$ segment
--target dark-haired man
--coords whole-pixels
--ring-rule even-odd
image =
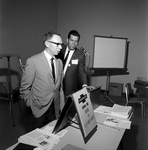
[[[67,96],[77,91],[82,88],[82,87],[87,86],[87,76],[85,70],[85,55],[82,51],[77,48],[78,43],[79,45],[80,38],[80,34],[75,30],[71,30],[68,35],[67,41],[67,45],[63,45],[62,48],[62,49],[58,56],[63,62],[64,66],[63,70],[64,74],[63,83],[63,87],[65,95],[66,96]],[[68,53],[68,57],[66,61],[65,60]]]

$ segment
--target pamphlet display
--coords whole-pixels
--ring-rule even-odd
[[[76,124],[78,124],[81,130],[84,140],[85,143],[90,139],[96,130],[97,126],[96,120],[93,109],[92,104],[90,98],[90,96],[86,88],[84,88],[74,93],[67,97],[67,99],[63,109],[59,118],[53,130],[53,133],[57,133],[60,131],[73,123]],[[73,121],[74,119],[78,122]]]

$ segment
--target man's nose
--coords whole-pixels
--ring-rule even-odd
[[[71,43],[74,45],[76,45],[76,42],[74,41]]]
[[[58,48],[61,49],[62,49],[62,45],[59,45]]]

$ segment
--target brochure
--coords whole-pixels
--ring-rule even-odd
[[[51,150],[53,147],[54,146],[60,141],[61,137],[55,134],[51,134],[51,133],[38,128],[26,134],[19,137],[18,141],[21,143],[27,144],[30,145],[39,147],[43,149],[44,150]]]
[[[130,129],[131,123],[132,122],[128,120],[124,120],[112,117],[107,117],[105,121],[103,122],[104,124],[109,126],[121,128]]]

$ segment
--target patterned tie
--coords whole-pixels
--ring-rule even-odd
[[[54,58],[52,56],[51,61],[52,73],[54,81],[55,83],[55,72],[54,61],[53,63]]]
[[[68,58],[70,50],[68,50],[68,52],[64,60],[63,61],[63,67],[64,67]]]

